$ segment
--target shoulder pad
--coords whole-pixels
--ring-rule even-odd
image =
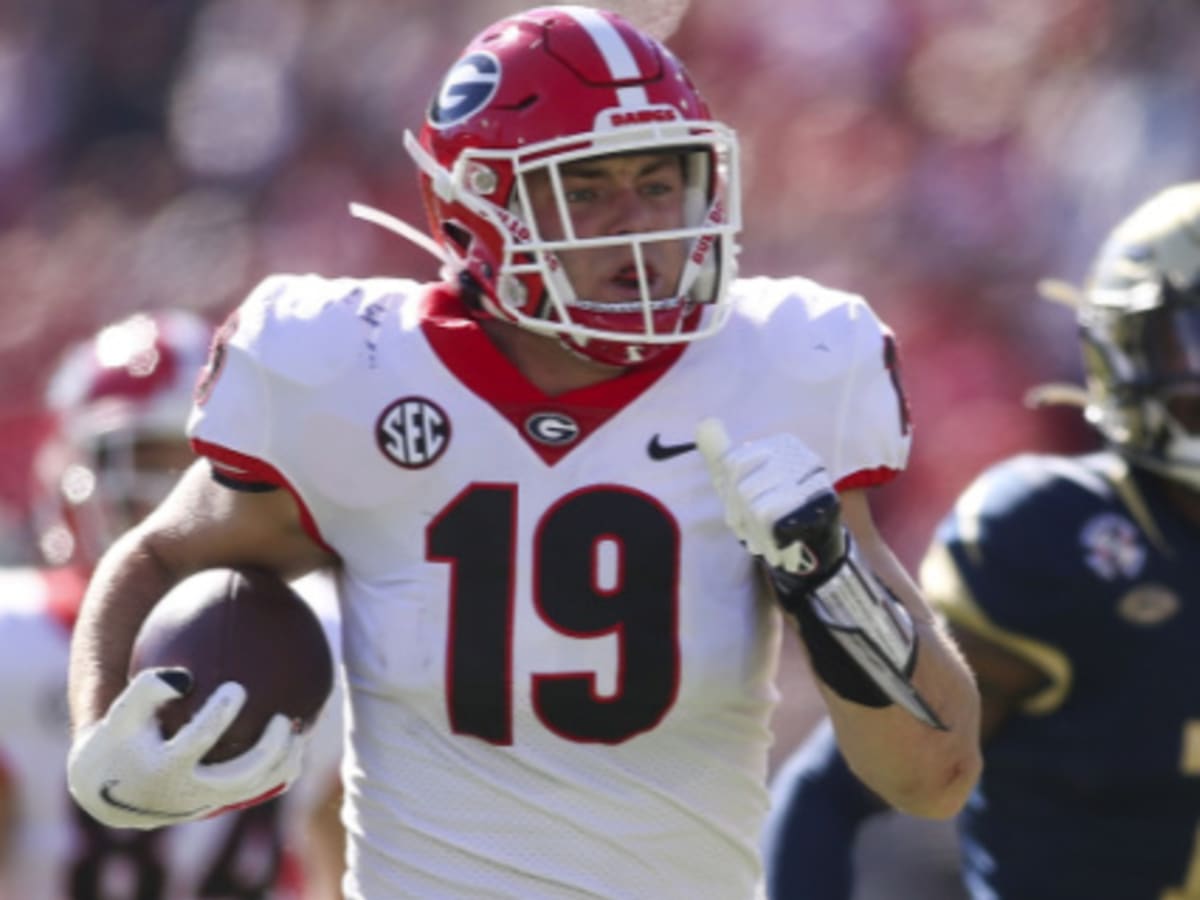
[[[316,276],[273,275],[257,285],[225,327],[230,336],[228,348],[252,359],[262,372],[276,378],[308,385],[322,384],[336,377],[364,353],[368,342],[383,320],[416,291],[417,284],[408,280],[328,278]]]
[[[756,370],[775,387],[776,396],[795,397],[811,427],[806,431],[814,448],[829,461],[836,461],[839,488],[864,487],[884,481],[906,466],[911,440],[909,409],[901,384],[895,338],[864,298],[799,278],[755,278],[735,282],[735,313],[728,327],[732,351],[740,359],[755,359]],[[854,410],[853,423],[848,422],[847,410]]]
[[[734,287],[736,308],[747,320],[771,330],[809,337],[808,344],[826,347],[830,350],[844,349],[860,330],[878,331],[881,324],[864,298],[859,295],[830,288],[808,279],[797,277],[783,279],[766,277],[739,280]]]
[[[1081,457],[1029,454],[1021,454],[994,465],[977,477],[960,496],[952,512],[943,522],[938,534],[941,541],[970,544],[986,543],[993,552],[1009,549],[1015,553],[1038,556],[1030,539],[1040,535],[1075,535],[1078,523],[1095,511],[1110,504],[1113,494],[1111,484]]]
[[[970,626],[973,619],[1034,638],[1059,633],[1056,623],[1073,622],[1080,611],[1095,608],[1095,575],[1090,571],[1079,538],[1089,520],[1114,510],[1116,502],[1111,485],[1089,462],[1089,458],[1025,454],[990,467],[963,492],[950,514],[941,522],[921,568],[921,580],[930,601],[950,617]]]
[[[738,330],[744,353],[753,353],[757,359],[770,365],[775,376],[805,383],[824,382],[843,377],[848,371],[866,366],[875,371],[883,370],[885,341],[893,338],[891,331],[877,316],[865,299],[858,295],[828,288],[803,278],[754,278],[736,282],[735,315],[729,326]]]

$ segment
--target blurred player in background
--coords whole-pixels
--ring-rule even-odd
[[[989,469],[967,488],[940,527],[920,570],[925,592],[946,615],[977,676],[983,699],[984,774],[958,821],[964,882],[974,900],[1180,900],[1200,897],[1200,518],[1200,182],[1172,186],[1142,204],[1103,242],[1084,291],[1051,282],[1047,292],[1076,306],[1087,386],[1050,385],[1034,399],[1079,404],[1108,447],[1079,457],[1022,455]],[[765,846],[773,900],[818,896],[830,900],[850,897],[850,850],[859,821],[883,808],[849,772],[827,732],[820,732],[782,771]]]
[[[35,462],[42,491],[35,514],[46,567],[0,569],[0,811],[5,823],[0,836],[0,896],[6,900],[222,898],[333,898],[340,878],[340,837],[337,820],[340,695],[335,694],[310,745],[310,773],[286,796],[246,810],[153,833],[104,828],[69,798],[63,766],[70,739],[65,702],[69,637],[91,568],[110,543],[157,504],[194,458],[184,433],[193,390],[208,354],[213,329],[189,312],[166,311],[129,317],[68,351],[51,382],[48,399],[58,425]],[[337,640],[336,602],[328,579],[316,574],[298,587],[316,608],[332,640]]]
[[[768,897],[775,900],[959,900],[966,896],[962,884],[954,822],[919,819],[894,811],[857,778],[843,759],[829,721],[820,721],[777,770],[772,786],[772,806],[764,833],[764,860],[766,864]]]

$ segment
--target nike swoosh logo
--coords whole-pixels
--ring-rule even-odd
[[[697,445],[693,442],[665,445],[661,444],[659,434],[654,434],[647,447],[647,452],[651,459],[658,461],[670,459],[676,456],[695,450]]]
[[[158,818],[183,820],[190,819],[208,810],[207,805],[189,811],[173,812],[143,808],[125,802],[114,796],[111,789],[118,784],[119,780],[113,779],[103,783],[99,792],[100,798],[113,807],[137,814]]]

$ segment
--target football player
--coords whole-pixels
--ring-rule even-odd
[[[1195,562],[1200,555],[1200,182],[1176,185],[1153,196],[1118,225],[1102,245],[1083,291],[1049,282],[1047,292],[1076,306],[1087,386],[1052,385],[1036,392],[1034,400],[1076,402],[1107,447],[1084,456],[1022,455],[988,469],[966,489],[939,528],[920,570],[925,593],[944,611],[980,682],[985,773],[958,821],[962,870],[970,897],[1030,900],[1154,899],[1200,897],[1200,610]],[[842,884],[821,897],[849,897],[846,860],[856,822],[882,806],[867,799],[830,740],[823,736],[779,780],[766,853],[773,898],[807,897],[813,879],[831,876]],[[810,854],[815,836],[828,834],[828,816],[836,817],[841,838]]]
[[[85,813],[69,798],[63,765],[71,738],[65,701],[70,634],[90,571],[102,550],[154,507],[194,457],[184,434],[193,390],[206,359],[214,331],[190,312],[166,311],[134,316],[112,325],[68,351],[50,383],[49,402],[58,424],[36,459],[41,499],[35,512],[47,567],[0,569],[0,810],[7,810],[7,826],[0,835],[0,898],[143,900],[210,897],[336,897],[340,871],[326,861],[340,852],[336,813],[328,801],[339,793],[336,770],[341,745],[337,702],[324,715],[310,749],[310,776],[284,798],[226,816],[152,832],[107,828]],[[331,638],[336,639],[337,618],[330,588],[319,572],[297,586],[320,613]]]
[[[149,828],[277,791],[295,775],[298,736],[270,728],[257,748],[219,767],[195,764],[243,694],[227,684],[198,712],[187,740],[164,744],[147,724],[174,688],[149,671],[126,687],[122,673],[136,625],[173,582],[200,567],[254,562],[285,573],[339,566],[351,726],[345,776],[350,897],[753,897],[762,877],[758,853],[782,608],[798,620],[845,750],[862,776],[893,803],[931,817],[956,813],[977,777],[977,695],[968,670],[872,523],[866,492],[904,467],[910,438],[890,334],[863,300],[801,279],[734,278],[740,211],[735,133],[714,120],[681,64],[663,45],[607,10],[543,7],[495,22],[470,43],[436,90],[419,135],[406,141],[419,171],[433,237],[419,237],[443,262],[446,281],[272,276],[251,294],[225,327],[191,423],[192,444],[204,455],[165,502],[108,553],[91,583],[73,648],[72,700],[76,737],[68,766],[74,797],[102,820]],[[363,214],[405,234],[416,231],[368,209]]]

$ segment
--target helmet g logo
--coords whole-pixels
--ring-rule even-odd
[[[439,129],[446,128],[464,121],[487,105],[496,93],[500,82],[501,68],[498,58],[487,52],[473,52],[458,61],[443,80],[441,87],[429,110],[428,119],[430,126]]]

